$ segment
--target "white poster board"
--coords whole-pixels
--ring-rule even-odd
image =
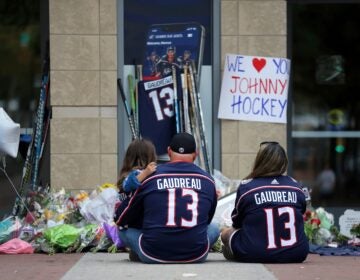
[[[285,58],[263,57],[247,56],[235,54],[227,54],[225,57],[225,62],[221,90],[218,114],[218,118],[225,119],[253,121],[283,123],[287,123],[287,114],[288,92],[290,68],[290,60]]]

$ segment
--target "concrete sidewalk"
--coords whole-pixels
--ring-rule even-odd
[[[254,264],[238,263],[226,261],[220,253],[210,253],[207,263],[199,264],[149,265],[145,264],[130,262],[127,253],[113,254],[104,254],[100,253],[96,254],[86,253],[60,280],[97,279],[131,279],[182,280],[180,279],[209,280],[213,279],[220,280],[230,279],[253,280],[258,280],[262,279],[271,280],[308,280],[312,279],[316,280],[320,280],[324,279],[329,280],[360,280],[360,257],[342,256],[343,257],[327,256],[322,256],[310,254],[304,263],[296,264]]]
[[[129,262],[127,253],[110,254],[106,253],[77,253],[65,254],[59,253],[54,255],[38,254],[12,255],[0,255],[0,280],[21,280],[26,279],[45,280],[52,279],[73,280],[84,279],[88,280],[115,279],[135,280],[140,279],[161,280],[165,279],[182,280],[198,280],[202,279],[231,280],[237,279],[246,280],[260,279],[279,280],[360,280],[360,257],[344,256],[324,256],[309,254],[305,262],[297,264],[252,264],[227,262],[220,253],[210,253],[208,261],[202,264],[151,265]]]
[[[128,254],[124,253],[120,254],[85,254],[60,280],[100,279],[130,279],[134,280],[141,279],[155,279],[153,280],[169,279],[178,280],[183,279],[206,280],[241,279],[258,280],[262,279],[275,280],[277,278],[261,264],[243,264],[226,261],[222,255],[218,253],[210,253],[207,262],[200,264],[157,264],[153,265],[131,262],[128,259]]]

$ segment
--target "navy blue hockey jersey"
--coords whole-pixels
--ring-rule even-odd
[[[230,241],[231,249],[238,260],[246,262],[302,262],[306,257],[308,253],[308,241],[304,231],[303,214],[306,209],[306,205],[305,196],[301,188],[299,183],[289,176],[277,176],[243,180],[240,184],[235,202],[235,208],[232,214],[233,227],[240,229],[231,236]]]
[[[161,79],[151,81],[139,82],[138,86],[139,92],[138,98],[139,114],[139,127],[141,136],[152,141],[156,149],[157,154],[160,155],[167,153],[167,148],[172,138],[176,133],[175,111],[174,100],[173,80],[172,76],[168,76]],[[178,99],[181,100],[182,96],[182,90],[180,76],[180,72],[177,76],[177,91]]]
[[[209,243],[207,235],[207,226],[211,221],[215,212],[217,201],[215,186],[213,178],[193,163],[179,162],[171,162],[158,166],[157,171],[145,180],[135,193],[131,199],[128,206],[121,215],[117,222],[118,225],[125,226],[139,220],[139,216],[143,219],[142,228],[142,234],[140,238],[140,247],[144,254],[150,258],[159,262],[194,262],[204,256],[209,250]]]

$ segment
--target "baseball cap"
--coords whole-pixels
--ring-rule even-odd
[[[175,152],[177,153],[184,154],[190,154],[195,152],[196,150],[196,143],[194,138],[191,134],[187,133],[179,133],[175,135],[174,135],[171,141],[170,145],[170,149]]]

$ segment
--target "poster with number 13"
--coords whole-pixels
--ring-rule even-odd
[[[224,72],[222,82],[219,106],[218,114],[218,118],[226,119],[252,121],[282,123],[286,123],[287,119],[287,113],[288,93],[290,69],[290,60],[285,58],[265,57],[249,56],[234,54],[226,54],[225,59]]]

